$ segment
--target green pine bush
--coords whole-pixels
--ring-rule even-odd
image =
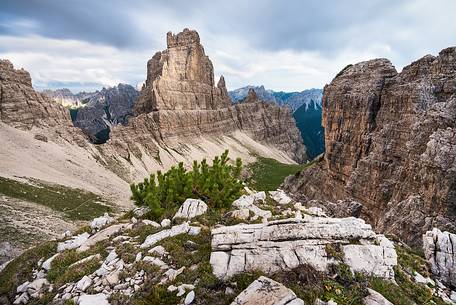
[[[194,160],[192,170],[189,171],[185,169],[183,163],[179,163],[177,167],[173,167],[165,173],[158,171],[157,175],[152,174],[142,182],[130,186],[132,194],[131,198],[137,206],[148,206],[151,210],[150,214],[153,219],[159,219],[165,211],[175,210],[188,198],[193,198],[200,199],[206,202],[210,208],[218,209],[229,208],[232,202],[241,195],[242,183],[239,179],[242,168],[242,162],[240,158],[236,159],[235,165],[229,164],[228,149],[220,156],[215,156],[211,167],[204,158],[200,163]]]

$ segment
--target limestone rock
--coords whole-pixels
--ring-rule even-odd
[[[113,235],[121,231],[127,227],[127,224],[122,223],[124,224],[117,224],[107,227],[96,233],[82,242],[77,249],[78,252],[82,252],[87,250],[92,246],[96,244],[96,243],[107,239]]]
[[[186,29],[175,35],[168,33],[166,50],[156,53],[147,63],[147,80],[134,109],[135,117],[129,119],[127,126],[116,126],[112,128],[109,142],[126,157],[131,153],[139,155],[138,144],[144,147],[151,156],[159,152],[159,145],[168,144],[170,139],[185,139],[185,142],[200,137],[226,135],[241,131],[256,141],[276,148],[297,162],[302,162],[307,159],[304,145],[289,108],[277,106],[273,103],[265,103],[258,99],[254,93],[250,101],[233,105],[227,91],[223,75],[215,86],[213,66],[205,52],[197,32]]]
[[[285,192],[281,190],[276,190],[278,191],[269,191],[269,193],[271,196],[273,200],[274,200],[281,205],[284,205],[290,203],[292,200]]]
[[[456,286],[456,234],[452,234],[448,232],[443,232],[436,228],[431,231],[426,232],[423,236],[423,247],[426,259],[428,260],[431,265],[431,270],[434,275],[447,285]]]
[[[108,299],[107,295],[103,294],[104,293],[100,293],[98,294],[90,295],[86,294],[82,295],[78,298],[78,305],[95,305],[93,304],[100,305],[109,305]]]
[[[53,139],[62,136],[68,141],[76,143],[80,146],[85,146],[85,138],[82,133],[75,128],[72,124],[69,111],[63,106],[53,102],[46,96],[38,92],[33,89],[30,74],[23,69],[16,70],[11,62],[7,60],[0,60],[0,121],[10,126],[24,130],[31,130],[34,126],[41,129],[38,139],[46,141],[49,137]]]
[[[294,292],[283,285],[273,280],[263,276],[262,276],[253,282],[243,291],[239,294],[231,304],[232,305],[255,305],[259,304],[266,305],[283,305],[287,304],[298,305],[304,305],[304,302],[296,296]]]
[[[268,218],[272,217],[272,213],[269,211],[263,210],[258,207],[254,204],[255,200],[255,195],[242,195],[241,197],[236,200],[232,203],[232,206],[239,209],[247,209],[252,212],[257,216],[260,217],[264,218]]]
[[[57,252],[61,252],[65,250],[74,249],[80,247],[81,245],[87,241],[90,236],[90,234],[86,232],[83,233],[76,236],[74,236],[70,239],[63,242],[59,242],[57,248]]]
[[[192,228],[187,221],[185,223],[171,227],[170,229],[165,229],[157,233],[149,235],[144,242],[140,247],[143,248],[147,248],[153,245],[163,239],[181,234],[188,233],[191,228]]]
[[[394,304],[390,302],[384,297],[379,293],[372,289],[368,288],[369,295],[364,298],[363,300],[365,305],[394,305]]]
[[[104,215],[93,219],[90,225],[93,231],[98,230],[110,223],[114,221],[114,219],[107,214],[109,213],[105,213]]]
[[[388,59],[376,59],[349,66],[336,76],[331,83],[324,88],[322,124],[325,130],[325,158],[289,179],[284,187],[289,193],[306,195],[308,199],[322,199],[334,202],[343,199],[353,199],[363,205],[361,216],[374,225],[376,230],[396,236],[413,246],[421,246],[423,234],[435,227],[456,233],[456,210],[452,208],[456,198],[455,188],[456,128],[456,46],[441,51],[438,56],[428,55],[403,68],[399,74]]]
[[[206,203],[201,200],[197,199],[191,199],[189,198],[184,201],[174,216],[173,219],[177,218],[190,219],[202,215],[206,212],[208,207],[207,207]]]
[[[260,270],[266,273],[271,273],[281,270],[289,270],[297,267],[302,264],[308,264],[319,271],[327,271],[329,264],[339,263],[326,252],[326,245],[336,243],[341,245],[344,253],[344,262],[350,266],[352,270],[389,279],[394,278],[393,268],[397,263],[397,258],[393,243],[381,235],[376,235],[372,230],[370,225],[365,224],[363,220],[355,218],[330,218],[312,217],[307,215],[302,220],[288,219],[259,224],[243,224],[218,228],[211,231],[212,237],[211,245],[212,249],[210,260],[214,275],[222,279],[227,279],[238,273]],[[360,240],[360,244],[350,244],[352,240]]]

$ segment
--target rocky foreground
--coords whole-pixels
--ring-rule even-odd
[[[281,190],[273,192],[253,192],[246,188],[244,195],[234,202],[231,210],[223,213],[213,211],[201,200],[187,199],[172,219],[164,219],[159,223],[146,219],[148,208],[137,208],[118,220],[107,215],[94,219],[90,225],[74,233],[66,232],[62,238],[27,252],[4,267],[0,280],[2,284],[1,303],[8,304],[230,304],[234,305],[261,304],[364,304],[368,305],[389,304],[456,304],[456,294],[447,287],[455,287],[454,276],[456,235],[434,229],[423,236],[426,261],[412,253],[409,248],[373,231],[370,225],[358,218],[331,218],[320,208],[306,206],[293,200]]]

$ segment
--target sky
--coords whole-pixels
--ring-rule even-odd
[[[232,0],[228,1],[206,0],[179,1],[175,0],[109,0],[0,0],[0,58],[12,61],[16,68],[23,68],[30,71],[35,89],[68,88],[74,92],[84,90],[89,91],[122,83],[137,85],[146,79],[146,62],[156,52],[166,48],[166,32],[176,33],[188,28],[198,30],[207,55],[213,62],[216,78],[223,74],[229,90],[248,85],[261,85],[277,91],[300,91],[310,88],[322,88],[347,64],[382,57],[390,59],[399,71],[405,66],[427,54],[437,55],[441,49],[456,45],[456,0],[324,0],[316,1],[294,0]]]

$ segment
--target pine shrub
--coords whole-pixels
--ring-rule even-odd
[[[206,202],[210,208],[218,209],[229,208],[232,202],[241,195],[242,184],[239,179],[242,168],[242,161],[238,157],[234,165],[229,164],[228,149],[220,156],[215,156],[211,167],[204,158],[200,163],[194,160],[192,170],[186,170],[182,162],[176,167],[174,166],[165,173],[158,171],[156,175],[152,174],[142,182],[135,184],[131,184],[132,199],[137,206],[148,206],[151,210],[151,217],[155,219],[159,219],[165,211],[174,210],[178,208],[187,198],[195,198],[200,199]]]

